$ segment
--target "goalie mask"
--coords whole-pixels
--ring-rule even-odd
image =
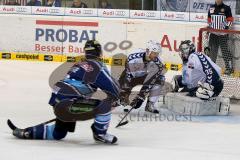
[[[179,47],[180,54],[179,52],[179,54],[181,58],[183,61],[183,63],[187,63],[188,62],[188,58],[190,55],[191,54],[195,52],[196,48],[194,44],[189,40],[186,40],[182,42],[181,43]]]

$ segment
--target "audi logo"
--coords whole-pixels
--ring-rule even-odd
[[[125,16],[126,14],[126,12],[124,11],[115,11],[115,15],[118,16]]]
[[[60,13],[60,10],[58,9],[51,9],[53,8],[49,9],[49,13],[54,13],[52,14]]]
[[[93,10],[83,10],[83,14],[90,15],[94,14],[93,13]]]
[[[179,18],[184,19],[185,15],[183,14],[178,14],[177,13],[176,18]]]
[[[16,10],[16,12],[20,12],[23,13],[27,12],[27,8],[21,7],[17,7]]]
[[[154,12],[146,12],[145,16],[146,14],[146,17],[156,17],[156,13]]]

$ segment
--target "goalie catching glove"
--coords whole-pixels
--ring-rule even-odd
[[[204,100],[208,100],[209,98],[213,97],[214,93],[214,86],[213,86],[208,83],[204,83],[198,82],[198,88],[196,92],[196,96],[199,98]]]

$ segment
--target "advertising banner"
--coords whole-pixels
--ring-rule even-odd
[[[59,15],[57,16],[61,15],[64,15],[65,8],[59,7],[37,7],[33,6],[32,9],[32,14],[41,15]]]
[[[105,17],[120,18],[129,18],[129,10],[112,9],[98,9],[98,16],[101,17]]]
[[[70,16],[77,16],[86,17],[84,16],[91,17],[96,17],[98,16],[97,9],[85,8],[65,8],[65,15]]]
[[[165,60],[176,63],[180,61],[178,54],[178,46],[182,40],[189,39],[197,43],[197,39],[199,28],[204,27],[204,23],[189,23],[170,21],[157,20],[132,19],[110,18],[103,18],[103,19],[91,17],[84,17],[84,18],[64,16],[23,16],[20,18],[13,15],[0,15],[1,20],[5,22],[0,27],[0,32],[1,38],[0,40],[1,52],[5,53],[14,52],[23,52],[37,54],[46,54],[50,56],[43,57],[46,61],[51,61],[55,58],[49,55],[64,55],[70,60],[74,56],[83,56],[83,47],[86,41],[90,39],[96,39],[100,41],[103,47],[104,56],[109,57],[118,54],[128,54],[138,48],[145,48],[145,43],[149,40],[154,40],[158,41],[162,44]],[[9,57],[9,54],[4,54],[3,57]],[[24,55],[20,59],[29,58]]]
[[[29,6],[0,6],[0,14],[32,14],[31,9],[31,7]]]
[[[158,0],[158,4],[160,5],[160,10],[165,11],[184,12],[188,12],[201,13],[207,13],[211,5],[215,3],[215,0]],[[240,13],[240,8],[239,6],[240,0],[224,0],[224,2],[225,4],[230,6],[234,15]]]
[[[130,18],[139,19],[158,19],[162,18],[160,16],[160,12],[158,11],[152,11],[136,10],[130,10]]]
[[[203,22],[207,23],[208,14],[206,13],[190,13],[190,21],[193,22]]]
[[[165,20],[169,20],[182,21],[189,21],[189,13],[187,12],[177,12],[165,11],[161,11],[161,19]]]

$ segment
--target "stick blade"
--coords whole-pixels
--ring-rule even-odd
[[[9,118],[7,121],[7,123],[10,129],[11,128],[13,130],[15,130],[17,128],[12,122]]]
[[[121,126],[123,126],[129,123],[128,119],[127,121],[123,122],[118,124],[115,128],[117,128]]]

